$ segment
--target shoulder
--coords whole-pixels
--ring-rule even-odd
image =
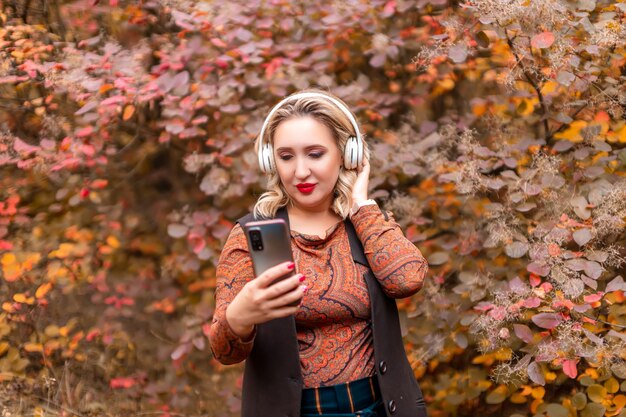
[[[236,251],[243,251],[248,252],[247,242],[245,236],[242,226],[238,223],[236,223],[231,230],[227,238],[222,250],[222,254],[231,252]]]

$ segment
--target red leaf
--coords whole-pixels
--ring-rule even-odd
[[[548,48],[554,43],[555,39],[553,32],[546,31],[536,35],[531,39],[531,44],[533,48],[543,49]]]
[[[577,361],[572,359],[568,359],[563,362],[562,369],[563,367],[563,372],[568,376],[573,379],[576,378],[577,374]]]

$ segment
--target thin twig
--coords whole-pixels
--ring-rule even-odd
[[[522,69],[524,75],[527,80],[532,86],[536,93],[538,97],[542,111],[542,115],[544,130],[544,137],[546,137],[546,141],[549,145],[551,138],[549,137],[548,112],[543,95],[540,88],[535,80],[531,76],[518,54],[515,52],[515,48],[511,39],[509,36],[508,30],[505,27],[505,34],[507,39],[507,43],[510,49],[516,60],[520,65]]]

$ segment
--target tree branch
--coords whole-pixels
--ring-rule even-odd
[[[507,43],[510,49],[516,60],[517,64],[519,64],[527,81],[531,84],[537,95],[539,100],[542,111],[542,118],[544,129],[544,137],[549,145],[551,141],[551,137],[549,137],[549,129],[547,116],[548,112],[544,97],[539,86],[528,71],[522,60],[516,52],[512,40],[509,36],[508,30],[505,27],[505,34],[507,39]]]

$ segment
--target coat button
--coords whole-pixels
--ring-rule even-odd
[[[396,404],[394,400],[390,400],[388,403],[388,409],[391,414],[395,413],[396,409],[397,409]]]
[[[383,359],[379,364],[379,370],[381,374],[385,374],[387,370],[387,365],[385,361]]]

